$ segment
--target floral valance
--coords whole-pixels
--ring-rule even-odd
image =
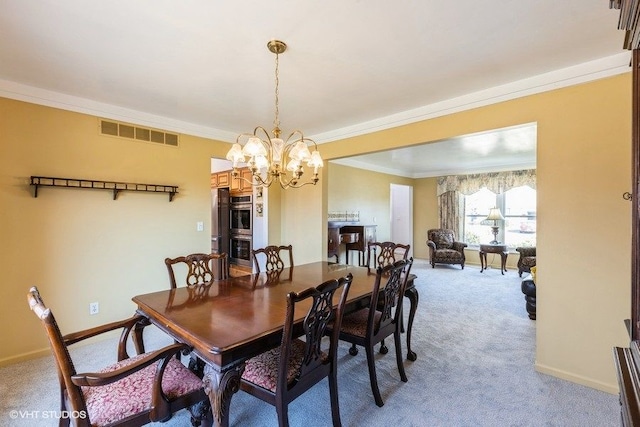
[[[536,169],[523,170],[465,175],[456,175],[439,177],[437,183],[437,196],[449,191],[456,191],[464,195],[470,195],[480,190],[485,187],[491,191],[497,194],[504,192],[513,188],[526,185],[536,190]]]

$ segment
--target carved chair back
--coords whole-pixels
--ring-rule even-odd
[[[169,258],[164,259],[169,273],[170,283],[172,289],[177,287],[176,276],[176,269],[180,266],[186,267],[185,281],[185,285],[189,287],[211,285],[214,281],[223,280],[229,277],[228,257],[226,253],[214,253],[208,254],[200,253],[196,253],[185,256],[181,256],[173,259]]]
[[[367,248],[367,267],[369,271],[378,267],[382,267],[393,263],[397,260],[403,259],[407,259],[410,248],[410,245],[401,244],[387,241],[388,242],[369,242]]]
[[[274,245],[270,245],[263,248],[252,250],[252,257],[254,262],[256,273],[260,273],[260,263],[258,257],[264,255],[265,259],[265,270],[268,271],[281,270],[287,267],[293,267],[294,265],[293,260],[292,245],[284,245],[278,246]],[[288,265],[286,265],[282,255],[283,252],[288,254]]]

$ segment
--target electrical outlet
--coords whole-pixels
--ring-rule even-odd
[[[94,302],[89,304],[89,313],[90,315],[94,315],[99,313],[99,304],[98,302]]]

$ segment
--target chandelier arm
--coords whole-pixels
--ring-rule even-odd
[[[292,188],[299,188],[308,185],[316,185],[319,179],[315,173],[314,176],[313,180],[304,182],[295,181],[297,182],[293,183],[291,182],[295,180],[293,179],[285,183],[282,182],[282,180],[279,180],[280,185],[283,189]]]
[[[311,142],[312,143],[314,148],[317,152],[317,149],[318,151],[317,144],[313,139],[305,137],[301,130],[294,130],[289,136],[286,141],[288,142],[293,136],[297,134],[299,135],[299,139],[297,140],[301,141],[306,142],[304,143]]]
[[[263,127],[261,126],[256,126],[255,128],[252,136],[256,136],[257,138],[258,131],[262,131],[266,137],[269,142],[271,142],[271,138],[268,131]],[[260,139],[262,139],[261,137]]]

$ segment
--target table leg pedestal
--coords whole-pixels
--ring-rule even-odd
[[[207,364],[204,369],[204,375],[203,380],[205,393],[209,396],[213,417],[214,426],[219,427],[229,427],[229,411],[232,396],[239,390],[241,377],[245,367],[244,362],[221,371]]]

